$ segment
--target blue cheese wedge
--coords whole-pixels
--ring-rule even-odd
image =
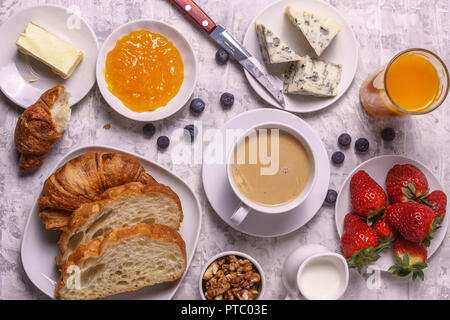
[[[285,75],[283,92],[291,94],[308,95],[312,95],[322,97],[332,97],[337,95],[337,88],[341,78],[342,65],[323,61],[306,56],[299,61],[291,62],[288,66]]]
[[[313,12],[291,7],[287,7],[286,14],[293,25],[299,29],[303,34],[317,55],[319,57],[329,45],[341,29],[341,26],[335,21],[325,16],[320,15]]]
[[[274,35],[274,33],[262,24],[255,23],[256,32],[257,36],[264,62],[268,64],[272,64],[296,61],[302,58],[293,51],[289,46],[278,37]]]
[[[51,68],[53,72],[65,79],[69,78],[77,66],[81,61],[83,57],[83,53],[79,50],[67,42],[59,38],[38,25],[30,22],[27,26],[24,32],[20,34],[16,43],[18,50],[24,54],[31,56],[45,64]]]

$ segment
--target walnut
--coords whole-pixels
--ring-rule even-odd
[[[261,276],[251,262],[251,261],[231,255],[216,260],[208,267],[203,276],[203,283],[205,291],[205,297],[209,300],[233,300],[237,299],[244,300],[251,300],[257,297],[259,293],[259,287],[261,280]]]

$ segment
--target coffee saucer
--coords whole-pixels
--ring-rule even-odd
[[[272,109],[257,109],[245,112],[228,121],[219,131],[218,135],[225,137],[228,129],[246,130],[260,123],[273,121],[280,122],[300,130],[308,141],[316,158],[317,174],[317,180],[308,198],[297,208],[281,214],[267,214],[255,211],[251,211],[243,222],[237,226],[231,223],[230,218],[240,203],[229,183],[227,175],[227,163],[212,163],[204,158],[202,173],[203,184],[206,195],[212,207],[223,221],[236,230],[249,235],[261,237],[275,237],[285,235],[298,229],[307,223],[316,214],[323,204],[329,186],[330,172],[330,166],[327,152],[319,136],[305,121],[294,115],[284,111]],[[234,146],[223,139],[223,153],[228,154]],[[211,148],[217,148],[216,144],[210,144],[205,149],[204,156],[212,154]]]

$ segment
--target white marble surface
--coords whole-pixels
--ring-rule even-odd
[[[201,165],[187,166],[172,165],[169,152],[157,152],[156,138],[146,139],[142,133],[142,124],[123,118],[112,110],[101,97],[98,88],[94,88],[74,109],[72,119],[64,137],[50,154],[42,168],[33,175],[23,177],[18,174],[17,157],[13,142],[13,133],[17,118],[22,110],[0,94],[0,111],[2,115],[0,123],[0,299],[36,299],[45,297],[30,282],[24,273],[20,259],[20,243],[26,220],[33,202],[51,169],[59,158],[74,147],[95,143],[110,144],[136,152],[167,166],[189,182],[200,198],[204,209],[202,230],[197,251],[191,266],[175,298],[180,299],[199,298],[197,283],[201,266],[211,256],[224,250],[241,250],[257,258],[265,270],[267,283],[266,299],[279,299],[285,296],[280,274],[282,264],[286,256],[293,248],[306,243],[318,243],[337,251],[340,246],[335,228],[333,207],[325,207],[304,227],[286,236],[269,239],[256,238],[236,232],[221,221],[210,207],[201,184]],[[338,189],[346,176],[356,165],[376,155],[389,154],[404,154],[425,163],[440,178],[448,193],[450,189],[450,129],[449,100],[438,110],[425,116],[386,120],[375,120],[363,112],[359,105],[358,89],[365,76],[400,50],[410,47],[423,47],[436,51],[450,66],[450,0],[418,0],[400,1],[378,0],[327,0],[344,15],[354,30],[360,46],[359,66],[354,82],[344,97],[329,109],[302,117],[318,131],[330,154],[338,149],[336,139],[339,134],[347,130],[354,138],[367,137],[371,144],[370,152],[364,156],[354,153],[353,148],[346,151],[346,162],[340,167],[332,166],[331,188]],[[156,123],[157,134],[170,134],[173,130],[197,120],[202,121],[205,128],[221,126],[225,121],[246,110],[269,107],[252,92],[239,66],[233,63],[221,67],[216,64],[214,58],[217,47],[166,0],[128,1],[81,0],[65,1],[34,1],[0,0],[0,25],[22,8],[37,4],[52,3],[65,6],[79,5],[101,44],[113,29],[124,23],[135,19],[150,18],[168,22],[184,32],[196,52],[199,65],[199,80],[193,96],[206,100],[207,107],[201,116],[192,116],[187,107],[170,118]],[[380,289],[368,289],[365,279],[352,272],[349,288],[344,299],[450,299],[450,240],[448,234],[441,247],[429,262],[425,282],[414,282],[382,274]],[[199,4],[218,22],[225,25],[240,41],[253,17],[273,0],[230,0],[226,1],[198,0]],[[386,126],[395,126],[398,135],[394,143],[383,143],[379,137],[380,130]],[[225,112],[219,105],[220,93],[228,91],[235,95],[235,105]],[[102,129],[105,123],[111,123],[111,130]]]

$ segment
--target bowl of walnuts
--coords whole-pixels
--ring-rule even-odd
[[[225,251],[213,257],[207,262],[202,270],[199,281],[199,287],[201,296],[203,300],[249,300],[262,299],[265,287],[265,282],[263,270],[257,261],[250,256],[244,253],[236,251]]]

